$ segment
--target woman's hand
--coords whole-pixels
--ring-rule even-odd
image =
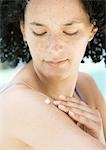
[[[94,109],[89,106],[84,102],[76,98],[72,97],[70,97],[60,96],[59,100],[54,101],[53,103],[61,110],[69,115],[69,117],[71,117],[76,123],[79,127],[92,136],[98,139],[103,143],[105,143],[105,141],[103,129],[102,119],[100,114],[98,110],[96,109]]]

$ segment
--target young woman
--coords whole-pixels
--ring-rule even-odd
[[[7,0],[2,0],[1,3],[1,39],[0,56],[2,62],[7,60],[11,66],[17,65],[20,57],[24,61],[28,62],[25,66],[15,77],[6,89],[0,93],[0,148],[0,149],[7,150],[69,150],[73,149],[78,150],[105,150],[106,148],[105,142],[106,132],[106,104],[102,95],[94,80],[87,74],[79,71],[79,65],[84,56],[90,56],[94,62],[100,61],[101,57],[105,59],[103,53],[105,46],[104,34],[105,28],[105,18],[104,13],[105,1],[73,0],[30,0],[27,2],[24,0],[13,1]]]

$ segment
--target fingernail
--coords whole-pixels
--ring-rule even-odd
[[[67,108],[63,105],[59,105],[57,106],[61,109]]]
[[[71,111],[70,111],[67,113],[71,116],[74,116],[74,113]]]
[[[61,99],[65,99],[65,96],[64,95],[60,95],[59,98]]]
[[[53,101],[54,104],[57,105],[60,103],[57,101]]]

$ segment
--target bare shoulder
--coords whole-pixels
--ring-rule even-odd
[[[77,141],[77,146],[82,148],[80,149],[85,149],[88,143],[89,146],[97,148],[98,150],[103,147],[103,146],[98,143],[98,142],[88,135],[74,124],[72,120],[64,113],[51,104],[47,105],[44,101],[47,97],[41,93],[27,88],[26,86],[21,87],[17,86],[19,87],[12,87],[11,90],[4,93],[0,95],[0,113],[2,114],[0,118],[4,117],[3,118],[2,122],[3,126],[3,130],[5,130],[6,131],[2,134],[6,134],[2,136],[6,137],[14,139],[14,138],[18,139],[26,144],[31,146],[33,150],[34,149],[40,149],[44,148],[45,144],[49,150],[52,146],[54,148],[61,147],[65,147],[64,150],[67,146],[67,145],[71,148],[72,146],[75,150],[76,148],[76,142],[70,142],[73,141]],[[82,145],[82,142],[86,143],[84,144],[86,145]],[[76,140],[79,139],[81,140]]]
[[[56,139],[58,141],[57,145],[60,137],[62,140],[62,135],[67,136],[65,137],[70,137],[71,133],[70,134],[67,132],[71,132],[72,128],[75,130],[74,127],[75,126],[73,122],[62,112],[57,109],[54,105],[50,104],[48,105],[44,102],[47,97],[41,93],[34,90],[29,89],[25,86],[21,87],[17,86],[19,87],[11,87],[11,89],[4,93],[0,95],[0,110],[1,115],[4,113],[2,122],[4,127],[2,128],[5,130],[5,134],[11,135],[14,139],[14,137],[23,141],[27,144],[32,146],[32,147],[36,148],[36,145],[41,146],[45,144],[50,144],[50,146],[55,146],[51,144],[53,143],[52,142],[56,143]],[[68,141],[66,140],[64,144],[67,145]],[[57,132],[58,134],[57,139],[56,138]],[[75,132],[77,132],[78,128]],[[63,129],[66,128],[66,130]],[[45,137],[46,134],[46,139]]]
[[[103,96],[96,82],[93,77],[89,74],[84,72],[79,72],[78,81],[78,86],[81,91],[81,92],[84,96],[86,102],[91,105],[95,107],[96,107],[101,104],[105,103],[104,97]]]
[[[91,77],[92,76],[86,73],[80,72],[79,75],[79,84],[83,94],[84,94],[85,98],[85,101],[92,107],[99,110],[100,113],[103,121],[104,130],[105,138],[106,140],[106,101],[99,88],[96,83],[96,81]]]

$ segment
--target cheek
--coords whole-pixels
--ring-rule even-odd
[[[81,61],[85,53],[88,42],[87,36],[85,35],[81,35],[76,37],[72,39],[71,39],[67,46],[67,49],[69,49],[68,54],[73,61],[74,64],[79,64]]]
[[[87,35],[83,34],[82,36],[82,34],[80,35],[75,37],[74,39],[70,40],[70,42],[69,46],[73,53],[75,53],[75,55],[82,56],[84,53],[86,49],[87,43],[88,45],[88,40]]]
[[[42,53],[44,52],[46,40],[44,43],[43,39],[39,38],[40,37],[35,37],[26,25],[26,32],[25,30],[26,34],[26,39],[28,43],[29,48],[32,58],[36,59],[40,58],[39,59],[41,58],[43,54]],[[39,54],[39,58],[38,56]]]
[[[28,42],[29,47],[30,51],[31,54],[33,58],[37,58],[37,59],[42,57],[44,52],[44,50],[46,47],[45,42],[44,42],[41,40],[33,37],[29,39]],[[39,57],[38,58],[38,56],[39,56]]]

